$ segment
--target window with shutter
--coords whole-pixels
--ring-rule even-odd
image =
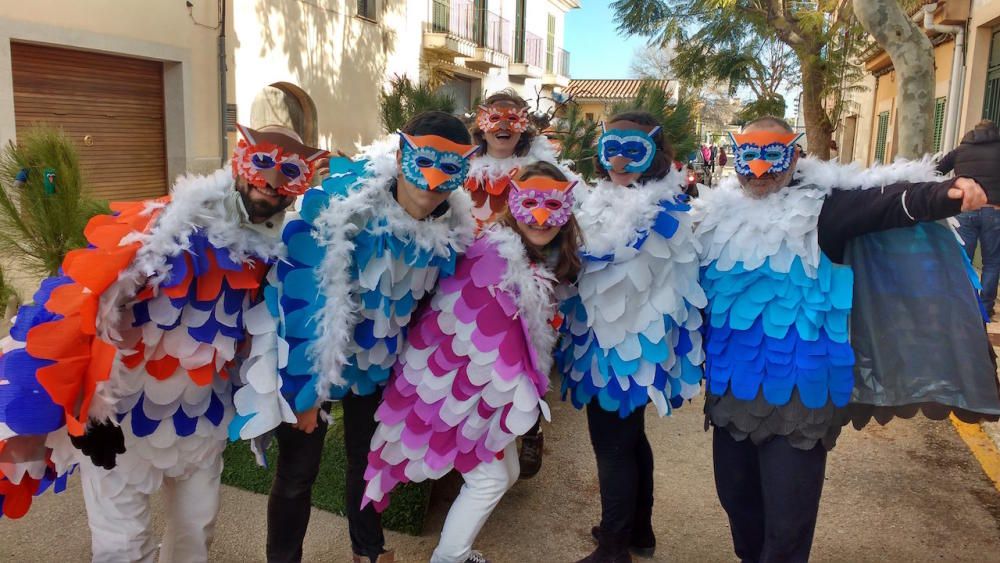
[[[875,152],[875,161],[878,163],[885,163],[886,149],[886,144],[890,112],[885,111],[878,114],[878,125]]]
[[[546,44],[546,72],[553,73],[555,68],[555,54],[556,48],[555,44],[556,24],[556,20],[554,15],[548,13],[547,43]]]
[[[991,120],[996,123],[1000,123],[1000,30],[996,30],[992,36],[991,53],[989,62],[984,101],[983,114],[982,118]]]
[[[938,97],[935,102],[934,123],[933,146],[933,151],[938,152],[941,150],[944,125],[944,120],[946,105],[946,97]]]
[[[357,16],[375,21],[376,17],[376,6],[377,0],[357,0]]]

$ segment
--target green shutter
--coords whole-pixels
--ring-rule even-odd
[[[940,97],[935,100],[934,121],[933,148],[934,153],[941,151],[944,125],[944,121],[946,105],[946,97]]]
[[[991,53],[986,81],[986,86],[984,95],[983,118],[992,120],[996,123],[1000,123],[1000,31],[995,31],[992,37]]]
[[[885,110],[878,115],[878,125],[875,152],[875,161],[878,163],[885,163],[886,149],[886,143],[890,112]]]
[[[555,17],[551,12],[548,16],[547,43],[546,58],[546,72],[550,73],[554,73],[556,21]]]
[[[525,20],[526,10],[526,0],[517,0],[515,22],[515,35],[514,40],[515,44],[514,53],[514,61],[518,63],[525,63],[525,52],[526,30]]]

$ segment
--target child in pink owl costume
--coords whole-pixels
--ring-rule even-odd
[[[389,504],[389,493],[400,483],[441,478],[454,468],[463,474],[465,484],[449,513],[431,561],[444,563],[483,559],[481,554],[471,551],[474,540],[497,503],[518,478],[519,468],[515,439],[527,432],[541,415],[548,418],[548,408],[544,400],[558,323],[554,286],[572,282],[578,269],[578,229],[572,215],[572,183],[552,164],[536,162],[511,178],[508,209],[495,224],[484,230],[458,262],[454,275],[440,280],[435,296],[417,317],[375,417],[379,424],[371,445],[364,504],[373,503],[380,511]]]

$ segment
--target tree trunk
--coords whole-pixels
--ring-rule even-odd
[[[825,160],[829,159],[833,128],[823,104],[823,97],[824,73],[820,67],[821,63],[818,56],[810,54],[799,55],[800,66],[802,75],[802,98],[801,109],[805,121],[807,144],[807,149],[810,156]]]
[[[898,156],[909,159],[920,158],[932,148],[935,79],[933,46],[923,30],[908,17],[896,0],[853,0],[854,11],[859,21],[866,30],[888,54],[896,71],[898,90],[897,98]]]

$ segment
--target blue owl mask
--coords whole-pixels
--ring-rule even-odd
[[[403,141],[402,154],[402,170],[405,178],[420,189],[441,192],[451,192],[462,186],[470,166],[469,157],[478,150],[479,146],[459,144],[436,135],[425,135],[413,136],[400,132]]]
[[[599,140],[599,158],[603,167],[608,170],[616,170],[614,159],[625,159],[624,171],[631,173],[643,173],[651,166],[656,150],[656,145],[653,137],[661,128],[657,126],[648,132],[636,129],[617,129],[605,130]]]
[[[796,142],[801,138],[802,134],[765,131],[754,131],[749,133],[737,134],[729,133],[733,145],[734,165],[736,173],[742,176],[759,178],[766,174],[780,174],[786,172],[791,166],[795,154]]]

